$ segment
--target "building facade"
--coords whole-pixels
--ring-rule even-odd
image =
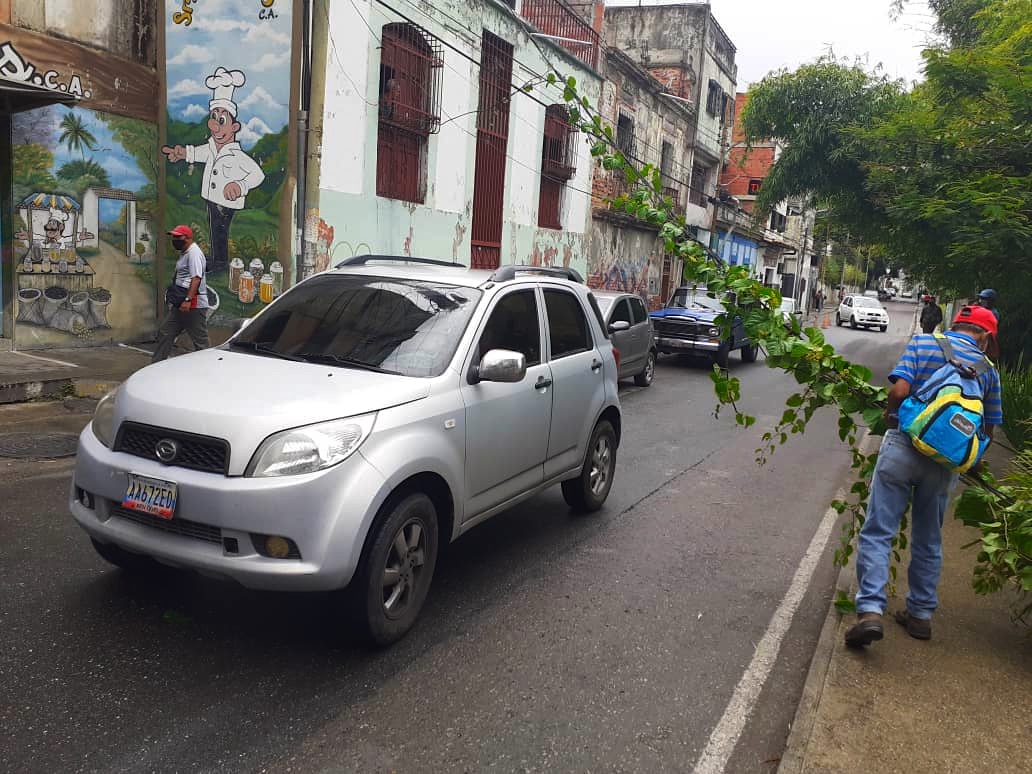
[[[615,143],[622,153],[638,165],[650,164],[662,171],[664,195],[670,198],[675,213],[684,214],[690,191],[694,111],[688,103],[667,95],[665,86],[618,49],[609,48],[604,58],[604,83],[599,112],[605,124],[613,129]],[[588,265],[588,282],[593,288],[636,293],[652,308],[659,308],[669,295],[680,274],[680,267],[672,262],[654,226],[611,208],[609,201],[628,190],[622,171],[607,172],[600,169],[595,172],[592,205],[593,228]]]
[[[159,161],[158,144],[159,43],[156,27],[159,5],[155,0],[82,0],[74,5],[54,0],[14,0],[0,4],[0,190],[0,348],[52,347],[145,339],[153,335],[156,324]]]
[[[668,93],[689,101],[695,108],[695,121],[691,131],[692,158],[689,196],[686,208],[686,221],[703,244],[715,247],[713,203],[733,121],[735,87],[737,78],[736,49],[729,37],[716,20],[708,3],[682,3],[673,5],[609,7],[605,11],[607,43],[622,50],[660,82]]]
[[[306,225],[307,271],[320,271],[354,255],[387,253],[435,258],[487,269],[503,264],[563,265],[587,273],[592,163],[586,142],[569,122],[561,85],[549,85],[545,79],[550,71],[576,79],[578,91],[596,104],[603,83],[595,68],[600,46],[596,30],[562,3],[527,0],[514,9],[492,1],[443,0],[432,5],[413,1],[329,0],[327,52],[321,63],[317,44],[313,49],[313,70],[324,69],[325,83],[317,164],[309,163],[309,175],[318,174],[317,203],[310,201]]]

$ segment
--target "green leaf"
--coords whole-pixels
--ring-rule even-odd
[[[856,611],[855,602],[847,596],[845,592],[840,590],[837,595],[834,601],[834,607],[839,613],[844,615],[849,614],[854,614]]]

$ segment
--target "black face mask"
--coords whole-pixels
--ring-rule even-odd
[[[186,239],[182,238],[173,238],[171,241],[173,247],[181,252],[185,248],[187,243]]]

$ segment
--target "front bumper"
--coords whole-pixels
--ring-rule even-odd
[[[687,339],[658,336],[655,339],[658,351],[666,353],[690,353],[696,351],[702,353],[709,354],[718,352],[721,346],[720,342],[706,339],[700,340],[691,340]]]
[[[384,477],[357,452],[343,463],[318,473],[278,478],[231,477],[162,465],[155,461],[109,450],[98,441],[89,426],[81,433],[69,505],[74,519],[91,537],[153,558],[171,566],[192,569],[206,575],[234,580],[248,588],[290,591],[321,591],[344,587],[354,574],[369,525],[387,493]],[[150,524],[138,514],[133,520],[118,515],[130,472],[178,484],[178,501],[173,518],[203,526],[206,539],[200,539],[188,529],[177,535],[161,529],[161,522]],[[296,543],[302,559],[273,559],[257,553],[252,534],[285,536]],[[91,493],[94,508],[85,506],[79,496],[79,489]],[[236,540],[237,552],[227,549]]]

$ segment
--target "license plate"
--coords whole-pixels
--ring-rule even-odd
[[[145,513],[167,520],[172,518],[175,510],[177,499],[177,485],[174,483],[129,473],[127,490],[121,506],[127,509]]]

